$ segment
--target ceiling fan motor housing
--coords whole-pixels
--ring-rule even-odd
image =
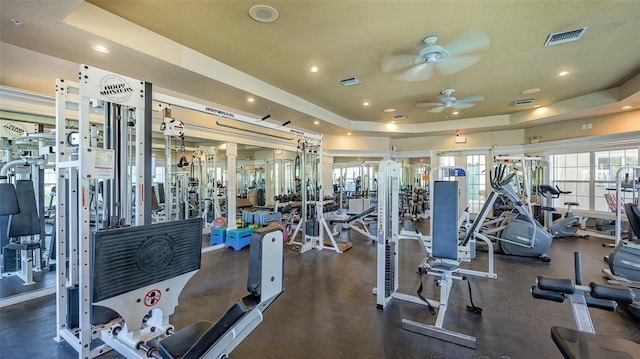
[[[432,45],[423,49],[419,54],[418,58],[419,62],[425,62],[431,64],[435,63],[439,60],[448,56],[448,52],[440,46],[436,45]]]
[[[446,107],[450,107],[456,102],[456,98],[454,97],[448,97],[442,100],[442,104]]]

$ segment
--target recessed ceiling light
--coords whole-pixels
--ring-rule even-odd
[[[388,113],[394,112],[397,110],[394,108],[386,108],[388,109],[384,109],[383,112]]]
[[[313,123],[316,125],[318,125],[320,122],[317,120],[316,119]]]
[[[366,107],[370,106],[370,103],[365,101],[365,102],[362,103],[362,106]]]
[[[350,136],[351,136],[351,132],[348,132],[347,135]]]
[[[623,110],[627,110],[632,108],[632,106],[628,105],[627,106],[623,106],[622,108]]]
[[[254,101],[256,100],[252,97],[248,97],[247,100],[247,102],[252,103],[256,102]]]
[[[533,94],[541,91],[541,89],[539,88],[529,88],[531,89],[526,89],[521,91],[521,94]]]
[[[311,66],[309,69],[309,71],[315,73],[319,71],[317,70],[319,70],[317,66]]]
[[[254,5],[249,10],[249,16],[254,20],[258,22],[265,23],[271,23],[276,21],[279,17],[279,12],[274,8],[270,6],[266,5]]]
[[[457,115],[460,113],[457,111],[452,112],[453,115]]]
[[[16,18],[12,18],[11,20],[14,25],[19,26],[23,25],[23,21],[20,21],[22,20]]]
[[[566,76],[571,72],[567,71],[562,71],[557,74],[558,77],[562,77]]]
[[[108,48],[102,45],[95,45],[91,47],[96,51],[103,53],[108,53],[111,51]]]

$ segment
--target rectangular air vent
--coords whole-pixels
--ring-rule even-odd
[[[588,27],[585,26],[580,28],[551,34],[548,36],[544,46],[550,46],[568,42],[576,41],[580,39]]]
[[[361,81],[355,77],[348,77],[346,78],[345,78],[338,80],[343,86],[351,86],[356,85],[361,83]]]
[[[514,106],[524,106],[529,105],[534,103],[536,101],[533,99],[525,99],[523,100],[518,100],[514,102]]]
[[[391,117],[395,120],[402,120],[407,119],[407,116],[406,116],[402,114],[396,114],[398,115],[394,115]]]

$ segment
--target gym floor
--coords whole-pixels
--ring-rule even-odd
[[[574,327],[568,304],[532,299],[529,290],[537,275],[573,278],[573,251],[581,251],[583,258],[583,272],[585,281],[603,282],[600,270],[605,266],[602,258],[611,251],[600,244],[609,242],[595,237],[587,239],[569,238],[555,239],[550,251],[551,263],[544,263],[536,259],[495,255],[496,280],[469,277],[475,305],[484,308],[481,316],[466,311],[469,295],[466,283],[454,281],[444,328],[477,337],[477,349],[473,350],[403,330],[400,323],[403,318],[433,324],[435,319],[424,306],[393,300],[385,310],[377,310],[375,297],[372,293],[376,278],[376,244],[352,230],[340,233],[340,240],[351,241],[354,246],[343,254],[315,250],[302,254],[287,248],[285,252],[285,291],[265,313],[264,320],[232,354],[234,358],[417,358],[562,358],[550,337],[551,326]],[[214,321],[238,299],[245,295],[248,264],[248,248],[238,251],[229,248],[203,254],[201,269],[183,291],[171,322],[179,329],[195,321],[205,319]],[[0,357],[4,359],[23,358],[77,358],[77,353],[68,345],[55,343],[55,295],[48,296],[0,309]],[[591,313],[597,333],[625,339],[640,343],[640,323],[628,317],[622,309],[612,313],[594,309]],[[400,292],[414,295],[420,283],[415,269],[424,256],[417,241],[406,240],[400,242]],[[425,278],[424,297],[437,299],[439,291],[431,279]],[[486,270],[486,253],[480,252],[475,260],[464,267]],[[102,357],[117,358],[119,354],[111,352]],[[420,229],[428,224],[424,221],[417,224]],[[406,222],[405,227],[413,227],[414,223]]]

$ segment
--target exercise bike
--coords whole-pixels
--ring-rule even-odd
[[[548,224],[548,229],[552,236],[557,238],[561,237],[578,236],[577,232],[583,225],[586,220],[586,217],[582,218],[576,217],[571,210],[572,206],[578,207],[580,203],[574,202],[566,202],[564,203],[567,207],[566,212],[559,218]],[[552,212],[556,210],[552,205],[552,200],[559,198],[561,194],[569,194],[573,192],[569,191],[562,191],[558,186],[552,187],[549,185],[544,184],[539,186],[540,193],[545,199],[546,197],[548,206],[540,208],[544,211],[550,211]]]
[[[575,265],[575,280],[552,278],[541,276],[537,277],[536,285],[531,287],[531,293],[534,298],[548,300],[562,303],[565,299],[569,300],[576,329],[560,327],[552,327],[551,332],[552,339],[565,358],[640,358],[640,345],[627,340],[596,334],[589,312],[589,307],[612,311],[616,310],[618,303],[631,304],[635,301],[635,294],[630,288],[609,286],[592,282],[587,286],[582,284],[581,262],[580,253],[575,251],[574,255]]]

